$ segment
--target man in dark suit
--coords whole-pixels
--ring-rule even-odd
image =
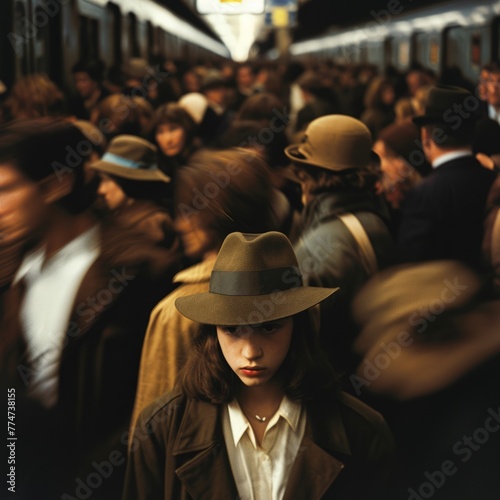
[[[162,296],[169,292],[174,260],[168,251],[156,247],[140,236],[100,222],[90,209],[96,190],[93,183],[86,182],[84,164],[90,151],[87,140],[77,128],[69,123],[41,121],[12,125],[0,132],[0,248],[19,244],[23,249],[21,262],[8,289],[0,297],[0,379],[15,397],[16,473],[16,492],[23,498],[93,498],[119,498],[126,454],[127,430],[132,409],[143,337],[151,309]]]
[[[483,235],[482,227],[487,195],[496,176],[494,172],[486,169],[473,157],[472,150],[475,116],[478,105],[477,98],[463,88],[439,86],[431,89],[424,115],[413,119],[421,129],[421,137],[423,150],[434,171],[409,193],[402,207],[401,226],[398,244],[400,261],[411,262],[445,259],[457,259],[475,268],[481,268],[481,256],[480,252]]]

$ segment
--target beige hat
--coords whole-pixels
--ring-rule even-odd
[[[500,351],[500,300],[485,302],[479,301],[483,283],[479,276],[458,261],[435,261],[396,266],[378,273],[362,288],[353,301],[353,316],[362,328],[354,343],[353,349],[364,357],[351,379],[354,387],[366,387],[371,391],[402,399],[412,399],[442,390],[462,377]]]
[[[179,100],[178,103],[191,117],[195,122],[198,126],[202,121],[208,106],[208,101],[207,97],[203,94],[196,92],[192,92],[182,96]]]
[[[285,154],[296,163],[306,164],[334,171],[363,168],[380,158],[371,150],[372,140],[370,131],[361,121],[346,115],[326,115],[312,121],[305,130],[302,143],[289,145],[285,150]]]
[[[272,231],[261,234],[247,234],[236,232],[227,236],[222,245],[211,274],[209,292],[201,293],[178,298],[174,303],[180,313],[192,320],[203,324],[228,326],[259,324],[291,316],[312,307],[336,292],[339,288],[304,287],[298,267],[298,262],[290,242],[284,234]]]
[[[157,167],[157,148],[150,142],[139,137],[131,135],[121,135],[112,139],[109,145],[107,152],[97,162],[93,163],[90,167],[101,172],[132,180],[143,181],[159,181],[167,183],[172,180]]]

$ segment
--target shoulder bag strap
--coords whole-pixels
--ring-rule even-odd
[[[366,272],[370,275],[376,274],[378,268],[376,256],[373,247],[365,230],[357,217],[351,213],[346,213],[337,217],[341,220],[351,233],[357,243],[362,264]]]

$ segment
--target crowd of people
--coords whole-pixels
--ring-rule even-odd
[[[234,498],[441,499],[494,499],[500,486],[496,475],[500,401],[495,390],[500,373],[500,65],[492,63],[483,67],[477,82],[470,82],[454,67],[438,75],[418,65],[403,73],[387,67],[383,74],[370,65],[349,66],[332,63],[201,63],[190,66],[181,61],[148,62],[137,58],[107,71],[101,61],[80,61],[72,67],[73,89],[61,89],[42,73],[24,76],[0,96],[0,368],[5,388],[14,389],[17,442],[13,490],[23,499],[81,498],[126,499]]]

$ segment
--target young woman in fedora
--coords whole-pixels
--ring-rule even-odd
[[[252,498],[261,499],[377,498],[377,482],[386,477],[393,450],[392,437],[382,417],[364,404],[340,392],[331,369],[321,356],[307,310],[338,290],[303,286],[297,261],[289,240],[281,233],[271,232],[262,234],[231,233],[224,241],[211,274],[209,291],[177,299],[176,306],[183,315],[204,325],[197,334],[193,351],[179,378],[177,388],[157,400],[142,413],[131,444],[124,499]]]

